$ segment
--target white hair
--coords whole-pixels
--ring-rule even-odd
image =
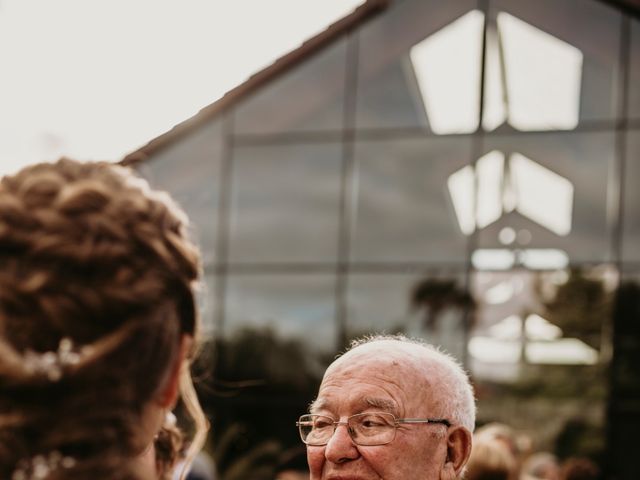
[[[427,343],[421,339],[411,338],[401,335],[373,334],[352,341],[345,354],[361,346],[375,343],[388,341],[417,346],[425,350],[421,351],[430,361],[430,368],[436,368],[440,390],[440,398],[452,423],[462,425],[472,433],[475,427],[476,407],[474,392],[467,373],[456,359],[436,346]]]

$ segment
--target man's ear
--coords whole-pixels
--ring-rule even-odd
[[[472,435],[467,429],[461,426],[454,426],[449,428],[447,439],[447,458],[441,473],[441,480],[453,480],[459,478],[470,456],[472,445]]]
[[[189,335],[183,335],[181,338],[178,353],[171,367],[165,384],[158,394],[157,398],[157,402],[160,407],[171,410],[176,404],[178,399],[180,378],[182,368],[188,368],[185,361],[187,355],[190,350],[193,343],[193,338]]]

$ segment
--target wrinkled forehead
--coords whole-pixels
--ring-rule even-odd
[[[348,369],[354,370],[367,367],[376,368],[384,368],[390,373],[406,374],[408,373],[416,375],[424,374],[430,363],[426,350],[422,346],[394,341],[384,340],[361,345],[347,352],[332,363],[325,373],[325,378],[337,371]]]
[[[363,410],[370,406],[389,411],[395,414],[407,414],[406,409],[413,410],[438,404],[441,395],[438,391],[439,376],[433,368],[433,361],[429,357],[428,353],[422,346],[391,341],[381,341],[359,346],[339,358],[327,369],[320,388],[319,395],[314,407],[347,403],[352,410]]]

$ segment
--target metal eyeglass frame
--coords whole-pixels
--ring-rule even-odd
[[[440,424],[444,425],[448,428],[452,425],[450,421],[446,419],[416,418],[404,418],[398,419],[392,414],[388,412],[365,412],[349,416],[345,422],[335,421],[330,417],[325,415],[309,414],[302,415],[296,423],[301,439],[306,445],[315,446],[322,446],[327,445],[330,440],[333,436],[338,426],[343,425],[347,427],[347,431],[354,444],[362,446],[376,446],[390,444],[395,438],[397,429],[400,424]],[[349,426],[349,422],[354,418],[372,415],[384,415],[393,418],[393,427],[394,425],[393,435],[390,440],[382,443],[362,443],[355,439],[353,430]],[[302,428],[306,416],[310,420],[314,417],[321,417],[327,419],[333,426],[333,430],[330,436],[323,443],[315,442],[311,443],[306,441],[303,435]]]

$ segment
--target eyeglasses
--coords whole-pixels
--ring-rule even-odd
[[[338,426],[345,425],[349,434],[354,443],[361,446],[372,446],[388,444],[394,440],[397,427],[402,423],[431,424],[442,424],[448,427],[452,424],[447,419],[428,419],[412,418],[396,419],[393,414],[381,412],[368,412],[349,416],[345,422],[334,421],[331,417],[320,415],[302,415],[296,423],[299,429],[300,437],[305,444],[313,446],[322,446],[328,443]]]

